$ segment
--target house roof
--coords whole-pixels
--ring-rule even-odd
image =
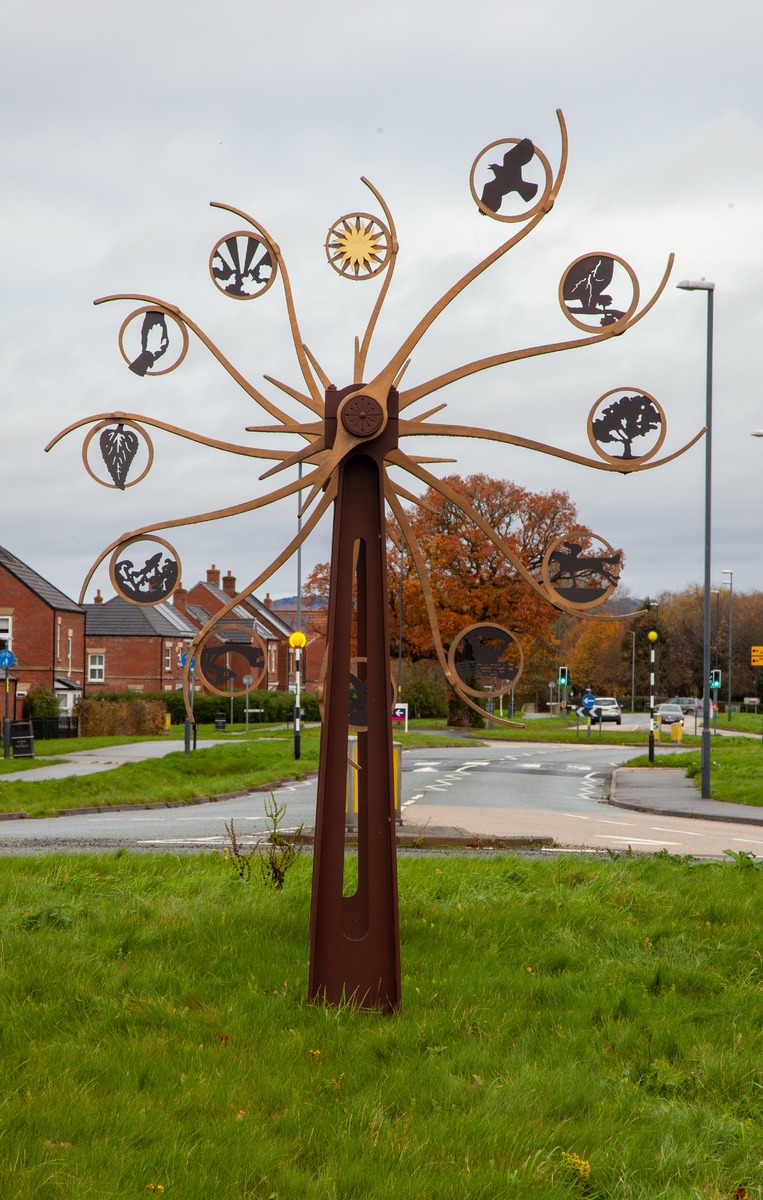
[[[252,593],[247,598],[247,602],[256,612],[261,618],[265,620],[279,633],[287,639],[295,629],[281,616],[276,613],[269,607],[261,601]]]
[[[86,636],[138,636],[193,637],[197,631],[173,606],[165,602],[154,605],[136,605],[120,597],[116,597],[101,604],[88,604],[84,606],[86,614]]]
[[[237,605],[227,617],[231,620],[252,620],[253,615],[256,620],[256,632],[260,637],[271,640],[279,637],[288,638],[293,631],[292,627],[262,602],[252,593],[246,597],[245,603],[248,607]],[[190,590],[204,589],[221,604],[227,604],[231,598],[230,594],[220,587],[205,581],[201,581]],[[194,609],[199,610],[199,606],[188,604],[187,611],[195,614]],[[204,624],[209,618],[210,614],[206,614]]]
[[[0,565],[13,575],[36,595],[53,609],[74,612],[83,612],[84,608],[71,599],[5,548],[0,546]]]
[[[263,640],[274,640],[273,632],[258,621],[251,612],[237,605],[221,622],[222,625],[238,623],[245,626],[249,630],[253,629],[256,634]],[[195,622],[199,629],[203,627],[214,616],[200,605],[188,604],[186,608],[187,615]],[[247,640],[248,634],[234,628],[222,628],[219,632],[214,630],[215,636],[222,642],[239,642]]]

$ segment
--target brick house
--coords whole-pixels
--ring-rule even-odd
[[[174,606],[166,602],[153,605],[136,605],[118,596],[104,602],[98,592],[94,603],[84,606],[86,614],[86,694],[90,699],[105,693],[130,691],[137,692],[170,691],[182,687],[182,670],[179,660],[188,648],[197,630]]]
[[[0,547],[0,648],[10,649],[17,660],[10,679],[9,717],[21,720],[24,699],[32,687],[41,684],[55,693],[63,714],[69,714],[83,693],[85,684],[85,609],[71,599],[5,548]]]
[[[272,691],[287,691],[294,682],[293,652],[288,645],[288,639],[293,630],[285,621],[251,593],[229,613],[230,623],[238,622],[252,629],[266,646],[266,671],[259,688]],[[174,608],[199,630],[237,594],[236,579],[230,572],[221,580],[221,572],[214,565],[206,572],[206,580],[198,582],[188,589],[178,587],[172,597]]]

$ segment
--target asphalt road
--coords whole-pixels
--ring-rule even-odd
[[[558,847],[655,851],[664,847],[672,853],[721,856],[727,847],[763,855],[763,827],[685,818],[668,818],[613,808],[606,804],[612,770],[635,754],[633,748],[598,744],[595,735],[568,746],[509,743],[403,752],[402,759],[402,821],[408,831],[446,828],[484,837],[552,837]],[[264,834],[267,791],[200,805],[71,815],[50,819],[0,821],[0,854],[106,850],[127,847],[135,850],[178,852],[219,848],[227,841],[225,825],[232,821],[243,840],[259,839]],[[275,800],[286,805],[283,828],[315,825],[316,780],[312,778],[275,790]],[[664,745],[657,753],[665,756],[672,751]]]

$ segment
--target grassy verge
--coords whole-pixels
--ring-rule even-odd
[[[13,781],[0,784],[0,812],[24,812],[31,816],[49,816],[65,809],[192,800],[266,785],[287,778],[301,778],[318,767],[320,729],[305,729],[301,736],[301,758],[295,761],[293,735],[280,727],[188,754],[180,749],[161,758],[140,763],[128,763],[115,769],[83,777],[72,776],[61,780]],[[463,745],[462,739],[437,736],[423,731],[395,736],[406,748]],[[66,743],[67,753],[77,749],[90,749],[149,739],[123,738],[119,739],[72,739]],[[7,770],[27,770],[56,759],[31,759],[8,760]],[[46,748],[53,745],[61,752],[61,741],[42,743]]]
[[[280,895],[239,881],[220,857],[120,856],[0,860],[2,971],[0,1195],[6,1200],[114,1200],[163,1193],[167,1200],[465,1200],[571,1200],[663,1200],[762,1195],[760,1101],[763,1084],[763,997],[759,915],[763,898],[763,873],[741,856],[727,864],[693,864],[664,855],[610,860],[402,859],[400,865],[404,1013],[393,1017],[306,1005],[309,861],[300,859]]]
[[[712,798],[728,802],[763,807],[763,750],[758,742],[748,739],[729,737],[717,737],[712,740],[710,777]],[[679,753],[661,756],[656,752],[654,766],[682,769],[692,778],[697,778],[701,771],[700,751],[685,754]],[[638,767],[651,767],[647,754],[631,759],[626,765]]]
[[[290,740],[236,742],[185,755],[181,749],[160,759],[124,764],[118,768],[87,776],[66,778],[59,780],[13,781],[0,784],[0,812],[24,811],[31,816],[47,816],[64,809],[193,800],[199,797],[246,790],[287,778],[300,778],[318,766],[319,734],[309,730],[302,738],[300,761],[295,761]]]
[[[565,721],[560,717],[545,717],[526,721],[522,729],[509,728],[496,725],[492,731],[480,730],[469,731],[468,737],[495,740],[586,744],[593,743],[645,746],[649,743],[647,729],[634,730],[612,723],[592,724],[590,730],[581,718],[579,726],[574,718]],[[686,725],[683,736],[683,744],[691,746],[700,744],[700,738],[690,734]],[[670,733],[667,726],[661,737],[661,744],[670,745]]]

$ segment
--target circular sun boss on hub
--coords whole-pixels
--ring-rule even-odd
[[[354,436],[361,437],[371,437],[381,429],[384,419],[384,411],[381,405],[373,397],[359,394],[348,398],[341,410],[341,422],[345,429]]]

